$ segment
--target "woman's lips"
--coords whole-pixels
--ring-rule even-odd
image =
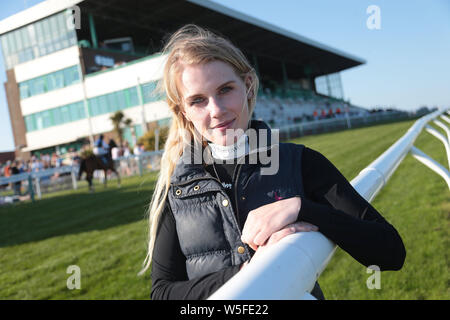
[[[235,120],[234,118],[233,120],[231,120],[227,122],[221,124],[213,128],[215,129],[222,130],[222,131],[227,129],[231,127]]]

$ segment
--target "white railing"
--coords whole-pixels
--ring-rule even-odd
[[[376,113],[361,115],[355,115],[349,116],[348,113],[342,114],[340,117],[328,119],[320,119],[275,127],[287,140],[308,134],[312,134],[322,132],[327,132],[333,130],[364,126],[389,121],[397,121],[405,119],[410,119],[416,117],[414,114],[403,112],[384,112],[380,113]]]
[[[233,277],[212,295],[208,299],[215,300],[248,300],[259,299],[282,300],[315,299],[310,293],[316,281],[334,254],[336,245],[319,232],[300,232],[286,237],[273,245],[266,248],[264,252],[252,259],[250,263]],[[417,120],[406,134],[361,172],[351,183],[357,192],[369,202],[373,199],[386,183],[408,152],[442,176],[450,186],[450,175],[448,170],[413,146],[414,142],[428,122],[443,114],[446,110],[439,110]],[[441,118],[448,122],[448,118],[444,114]],[[421,160],[426,157],[426,161]]]
[[[79,169],[78,165],[73,166],[64,166],[46,169],[35,172],[26,172],[13,175],[9,177],[0,177],[0,186],[10,185],[22,181],[26,183],[26,194],[30,195],[31,200],[33,201],[36,195],[38,199],[42,199],[42,184],[48,185],[54,183],[60,183],[60,181],[51,178],[57,175],[68,173],[71,175],[71,183],[74,190],[78,188],[77,177]],[[146,171],[150,171],[159,170],[159,160],[164,150],[157,150],[159,151],[145,152],[137,156],[133,155],[126,157],[121,157],[115,160],[115,166],[118,170],[123,162],[131,171],[134,175],[138,174],[142,176]],[[100,180],[104,178],[104,175],[99,175]]]

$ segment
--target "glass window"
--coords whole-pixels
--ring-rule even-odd
[[[4,36],[0,36],[2,46],[2,50],[4,57],[8,56],[10,52],[9,51],[9,47],[6,35],[2,35]]]
[[[35,27],[34,24],[31,24],[27,27],[26,28],[27,36],[29,40],[29,45],[31,46],[35,46],[37,44],[36,37]]]
[[[42,112],[43,124],[44,128],[47,128],[53,125],[53,120],[51,114],[51,110],[47,110]]]
[[[127,102],[125,96],[125,90],[120,90],[122,91],[118,91],[117,94],[118,105],[120,110],[127,108]]]
[[[78,109],[79,119],[83,119],[87,117],[85,115],[84,102],[82,101],[77,103],[76,104],[76,108]]]
[[[60,34],[61,40],[61,44],[63,48],[67,48],[69,46],[69,42],[67,32],[67,22],[65,13],[61,13],[56,16],[58,25],[58,29],[60,30],[61,36]]]
[[[13,33],[11,32],[7,34],[6,35],[10,50],[10,54],[17,52],[17,49],[16,44],[13,35]]]
[[[114,93],[111,93],[106,95],[107,96],[108,106],[108,112],[114,112],[118,110],[117,102],[116,97]]]
[[[96,97],[88,100],[89,110],[90,116],[95,116],[99,114],[99,107],[98,98]]]
[[[144,103],[152,102],[157,100],[155,93],[154,89],[155,91],[156,83],[154,82],[150,82],[152,83],[147,83],[141,86],[142,88],[142,92]]]
[[[27,27],[22,27],[24,28],[19,29],[23,43],[23,45],[24,49],[28,49],[31,45],[29,37],[27,30]]]
[[[55,48],[55,51],[62,49],[62,47],[59,35],[60,35],[60,31],[57,22],[57,17],[55,16],[53,16],[48,18],[51,32],[51,38]]]
[[[42,56],[47,54],[47,49],[45,45],[45,38],[43,26],[43,21],[38,21],[40,22],[35,23],[36,31],[36,36],[39,49],[39,55]]]
[[[59,125],[63,123],[61,111],[61,108],[56,108],[52,110],[53,114],[54,125]]]
[[[36,127],[34,120],[34,116],[33,114],[31,115],[25,116],[25,121],[27,132],[33,131],[37,128]]]
[[[128,89],[129,99],[129,107],[139,105],[138,95],[137,92],[137,88],[135,87],[133,87]]]
[[[60,108],[62,120],[63,122],[61,123],[66,123],[71,121],[70,117],[69,106],[64,106]]]
[[[40,78],[33,79],[29,81],[30,85],[30,90],[31,96],[39,94],[46,92],[46,82],[44,77],[38,77]]]
[[[52,41],[52,35],[51,30],[50,23],[48,19],[43,19],[45,20],[42,20],[43,31],[43,35],[45,40],[45,45],[47,52],[47,54],[51,53],[54,51],[54,47]]]
[[[64,76],[63,71],[58,71],[53,73],[52,73],[47,76],[47,82],[48,88],[47,86],[48,91],[54,90],[56,89],[63,88],[64,86]]]
[[[71,121],[77,121],[79,118],[78,109],[76,105],[77,104],[73,104],[69,105],[69,106],[71,118]]]
[[[96,97],[98,98],[99,110],[99,114],[104,114],[108,112],[108,103],[106,95],[101,95],[103,96]]]
[[[29,97],[29,90],[28,81],[26,81],[19,84],[20,95],[21,99],[25,99],[25,98]]]
[[[63,70],[64,72],[64,78],[65,86],[67,86],[79,81],[80,79],[79,80],[78,66],[72,66],[74,67],[67,68]]]
[[[35,115],[34,113],[36,124],[36,129],[39,130],[43,129],[44,128],[43,125],[43,120],[42,113],[36,113]]]
[[[23,48],[23,44],[20,32],[20,29],[13,31],[13,35],[16,41],[17,45],[17,52],[20,52]]]

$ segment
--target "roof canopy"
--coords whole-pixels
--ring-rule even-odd
[[[95,19],[95,26],[99,40],[132,36],[137,47],[141,46],[148,55],[161,49],[163,41],[171,32],[188,23],[194,23],[220,33],[232,40],[248,57],[253,64],[256,56],[259,69],[267,73],[280,73],[281,69],[280,62],[284,61],[289,78],[300,78],[306,76],[314,77],[337,72],[366,63],[361,59],[311,40],[289,31],[208,0],[112,0],[108,1],[96,0],[84,0],[80,5],[82,13],[88,12],[92,13]],[[88,28],[82,28],[81,33],[85,38],[89,38]],[[89,25],[85,14],[82,26]]]

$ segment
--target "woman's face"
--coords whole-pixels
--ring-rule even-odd
[[[239,76],[237,76],[232,67],[221,61],[216,60],[205,64],[183,65],[183,70],[179,79],[178,86],[182,96],[183,102],[183,114],[188,120],[192,122],[197,131],[207,140],[220,145],[229,145],[234,143],[243,131],[247,130],[249,115],[247,96],[247,87]],[[235,131],[240,128],[242,131]],[[247,82],[251,79],[247,78]]]

